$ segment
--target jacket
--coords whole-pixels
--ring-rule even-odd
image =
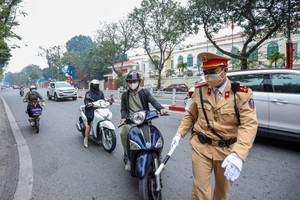
[[[149,112],[149,103],[157,110],[165,109],[164,108],[151,94],[148,90],[141,89],[138,93],[144,110],[148,110]],[[129,117],[129,92],[132,92],[129,90],[122,94],[121,101],[121,118],[123,119]]]

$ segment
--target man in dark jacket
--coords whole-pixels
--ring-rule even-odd
[[[100,99],[105,99],[104,96],[103,92],[99,89],[99,81],[94,79],[93,81],[92,79],[90,86],[90,90],[86,92],[84,102],[86,106],[85,110],[85,114],[87,117],[88,125],[86,128],[85,137],[83,143],[84,143],[84,147],[88,148],[88,139],[91,126],[93,121],[95,108],[93,106],[92,102],[96,101]]]
[[[27,108],[27,112],[29,117],[29,121],[32,121],[33,119],[32,112],[33,107],[34,109],[33,103],[40,103],[38,101],[38,99],[42,100],[42,102],[45,102],[45,99],[43,99],[39,92],[36,91],[37,89],[35,85],[31,85],[30,87],[30,91],[26,93],[25,98],[24,96],[23,102],[28,102]],[[42,111],[42,108],[40,104],[36,104],[38,105],[36,107],[41,109]]]
[[[128,89],[129,88],[127,92],[123,93],[121,100],[121,122],[119,123],[123,124],[126,120],[126,118],[130,116],[135,112],[139,110],[149,110],[149,103],[162,114],[166,114],[167,110],[158,102],[153,98],[150,92],[139,87],[140,82],[141,80],[140,76],[137,72],[133,71],[132,71],[127,75],[126,80]],[[125,153],[125,157],[126,161],[125,169],[126,171],[130,171],[130,163],[128,159],[127,158],[127,137],[129,130],[133,125],[124,125],[121,130],[120,133],[122,145]]]

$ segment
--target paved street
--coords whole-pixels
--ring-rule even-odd
[[[83,98],[76,101],[66,100],[57,102],[47,100],[41,119],[40,133],[36,134],[29,125],[25,112],[26,104],[23,103],[18,90],[7,89],[0,92],[6,101],[29,148],[32,161],[33,179],[32,200],[119,200],[128,199],[133,200],[138,199],[138,180],[125,171],[122,159],[123,152],[118,129],[116,129],[117,141],[117,147],[112,154],[105,152],[103,148],[90,142],[88,150],[83,147],[81,134],[77,130],[75,126],[79,112],[79,106],[83,104]],[[266,200],[283,199],[298,200],[300,195],[300,149],[298,144],[277,141],[257,137],[253,147],[248,156],[239,179],[234,182],[230,195],[230,199],[239,200],[253,199]],[[180,141],[179,149],[178,147],[162,173],[163,189],[163,199],[167,200],[172,199],[177,200],[189,199],[192,187],[192,172],[189,140],[187,136]],[[179,125],[184,113],[170,111],[170,116],[162,117],[157,120],[153,120],[153,124],[163,133],[165,143],[163,154],[163,158],[169,150],[169,145]],[[117,128],[120,120],[120,104],[118,101],[109,107],[113,114],[113,123]],[[38,89],[42,95],[46,100],[46,89]],[[157,98],[163,104],[171,104],[169,100]],[[183,107],[184,93],[178,101]]]

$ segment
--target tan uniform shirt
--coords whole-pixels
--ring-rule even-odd
[[[242,91],[243,87],[241,86],[239,91],[236,92],[236,102],[239,110],[241,123],[239,126],[237,117],[234,108],[234,96],[229,79],[227,79],[227,84],[218,103],[216,104],[213,88],[207,85],[201,86],[202,90],[204,108],[205,110],[210,124],[216,131],[220,135],[226,140],[232,138],[237,137],[237,142],[236,142],[228,148],[217,147],[207,144],[203,144],[198,140],[198,136],[194,133],[190,138],[192,147],[206,156],[214,160],[224,160],[226,156],[233,152],[234,152],[244,161],[252,145],[256,135],[257,129],[257,123],[256,110],[254,104],[252,90],[249,88]],[[199,88],[195,87],[195,91],[192,97],[192,102],[183,119],[177,131],[179,133],[184,137],[192,126],[194,126],[193,130],[196,132],[201,132],[213,140],[220,140],[217,136],[212,133],[207,126],[207,123],[204,116],[200,99]]]

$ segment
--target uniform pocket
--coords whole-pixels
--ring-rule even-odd
[[[220,111],[221,115],[220,118],[220,122],[224,124],[237,124],[237,118],[236,113],[234,109],[235,108],[224,107],[220,109],[221,113]]]

